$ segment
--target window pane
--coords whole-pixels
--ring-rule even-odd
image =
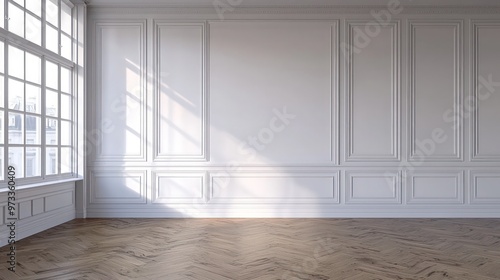
[[[62,148],[61,149],[61,173],[70,173],[72,170],[72,149],[68,147],[64,147]]]
[[[5,125],[4,118],[4,111],[2,110],[0,110],[0,144],[4,144],[4,123]],[[0,157],[0,161],[1,161],[4,159]]]
[[[61,72],[61,90],[62,92],[70,94],[71,92],[71,72],[69,69],[62,67],[60,68]]]
[[[46,137],[46,144],[49,145],[57,145],[58,143],[58,134],[57,136],[58,121],[55,119],[47,118],[46,121],[46,133],[45,131]]]
[[[58,161],[58,157],[57,148],[46,148],[46,168],[45,173],[48,175],[53,175],[58,173],[58,167],[57,163]]]
[[[4,180],[4,174],[3,176],[5,168],[4,165],[4,148],[2,147],[0,147],[0,180]]]
[[[8,93],[9,109],[24,111],[24,83],[11,79],[9,79],[8,89]]]
[[[13,113],[9,113],[8,131],[8,135],[9,143],[12,144],[24,144],[24,137],[23,128],[24,116],[23,114]]]
[[[30,11],[35,14],[39,17],[41,18],[41,5],[42,1],[41,0],[37,1],[31,0],[27,0],[26,3],[26,8]]]
[[[71,8],[63,2],[61,4],[61,30],[69,35],[73,34],[72,33],[71,31],[72,27],[71,16]]]
[[[21,6],[24,7],[24,0],[12,0]],[[27,0],[29,1],[31,0]]]
[[[71,96],[63,94],[61,94],[61,118],[66,119],[71,119],[71,111],[72,103]]]
[[[57,27],[59,27],[58,22],[59,17],[58,4],[59,1],[57,0],[46,0],[46,21]]]
[[[49,50],[54,52],[58,54],[59,52],[58,32],[57,30],[52,27],[48,25],[46,25],[46,34],[45,47]]]
[[[70,60],[72,60],[72,44],[71,39],[69,36],[62,34],[61,37],[61,55],[66,58]]]
[[[5,28],[4,24],[4,20],[3,20],[5,16],[3,15],[5,15],[4,6],[4,0],[0,0],[0,16],[1,14],[0,21],[0,26],[1,28]]]
[[[61,145],[71,145],[71,138],[72,133],[71,128],[71,123],[67,121],[61,121]]]
[[[4,73],[5,69],[4,70],[5,65],[4,60],[4,42],[2,41],[0,41],[0,73]],[[0,17],[0,22],[3,22],[3,19],[2,21]],[[3,11],[1,10],[0,10],[1,13]],[[1,0],[0,0],[0,4],[1,4]]]
[[[9,3],[8,7],[9,17],[8,25],[9,27],[8,29],[15,34],[20,36],[24,38],[24,11],[20,9],[14,5],[10,3]]]
[[[0,75],[0,108],[4,108],[4,99],[5,95],[3,94],[5,94],[4,81],[4,76],[2,75]]]
[[[15,167],[16,171],[16,178],[20,178],[24,177],[24,148],[22,147],[10,147],[9,150],[9,156],[8,154],[9,161],[9,165]]]
[[[25,124],[26,122],[26,144],[31,144],[40,145],[41,143],[41,119],[42,118],[34,116],[28,115],[27,114]]]
[[[36,177],[41,175],[41,148],[37,147],[27,147],[26,150],[26,177]]]
[[[8,46],[8,50],[9,54],[8,55],[9,60],[13,63],[9,63],[8,66],[9,75],[12,76],[16,77],[20,79],[24,79],[24,67],[25,63],[24,56],[24,51],[12,46]]]
[[[46,90],[46,115],[49,116],[58,117],[58,93],[54,91],[50,90]]]
[[[36,44],[41,45],[41,21],[38,19],[28,14],[26,14],[26,39]],[[32,2],[38,2],[36,1],[29,1]]]
[[[26,80],[35,83],[40,84],[41,82],[41,58],[39,57],[26,52],[26,65],[28,66],[26,69]]]
[[[46,61],[46,73],[45,71],[46,79],[46,86],[56,90],[60,87],[58,87],[59,82],[58,73],[58,66],[52,62]]]
[[[41,114],[41,91],[40,87],[35,86],[27,84],[26,87],[26,112]]]

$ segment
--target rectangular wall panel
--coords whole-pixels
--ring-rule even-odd
[[[145,133],[146,119],[145,115],[146,111],[146,72],[145,21],[131,21],[129,22],[100,22],[96,24],[96,34],[95,57],[93,61],[96,67],[95,76],[95,96],[90,102],[95,103],[95,130],[88,133],[90,137],[99,139],[93,148],[97,149],[97,160],[108,161],[143,161],[147,158],[145,154],[146,148]]]
[[[401,203],[401,188],[399,172],[387,172],[353,171],[346,171],[345,182],[345,203],[349,204],[352,203]]]
[[[205,173],[183,173],[161,172],[153,172],[153,196],[152,203],[200,203],[204,201]]]
[[[447,171],[437,170],[439,171],[431,171],[427,172],[421,171],[413,171],[406,174],[407,180],[407,203],[463,203],[464,199],[463,172]]]
[[[250,203],[311,203],[336,203],[339,201],[338,192],[338,173],[321,173],[307,174],[293,173],[295,174],[235,173],[229,174],[222,172],[220,173],[212,173],[210,177],[210,202],[227,202]]]
[[[32,216],[32,208],[31,201],[23,201],[18,204],[19,208],[18,210],[17,208],[19,220],[20,219],[22,219],[27,218]]]
[[[118,203],[139,204],[146,203],[146,171],[116,171],[110,170],[108,171],[91,171],[90,176],[90,189],[89,193],[90,197],[90,203]]]
[[[346,126],[346,161],[394,161],[399,160],[399,125],[400,121],[399,110],[400,80],[400,67],[399,63],[400,47],[399,22],[389,23],[383,26],[367,21],[348,21],[346,25],[346,39],[341,49],[346,57],[346,108],[345,112]]]
[[[500,21],[492,22],[479,22],[472,22],[472,81],[471,90],[476,107],[468,108],[466,113],[472,116],[472,159],[479,161],[500,161],[500,136],[500,114],[498,114],[498,108],[500,108],[500,87],[497,85],[500,80],[500,47]]]
[[[409,21],[409,61],[408,70],[409,100],[409,128],[410,136],[409,143],[410,159],[420,161],[448,161],[461,159],[461,121],[459,110],[461,103],[462,73],[462,21],[443,22],[415,21]]]
[[[486,203],[500,203],[500,172],[485,172],[473,171],[470,173],[471,183],[471,203],[477,204]]]
[[[32,201],[32,210],[33,216],[40,214],[44,212],[44,198],[38,198],[33,200]]]
[[[204,103],[205,99],[204,80],[204,24],[157,23],[155,27],[155,44],[157,85],[156,108],[156,135],[155,140],[156,160],[199,160],[205,158],[205,136]]]
[[[71,192],[66,192],[53,195],[52,195],[45,197],[45,212],[51,211],[57,209],[68,206],[73,205],[74,205],[74,191],[69,191]]]
[[[236,161],[241,165],[287,165],[294,164],[307,165],[313,163],[329,163],[337,161],[337,108],[338,70],[337,48],[338,22],[278,21],[239,22],[210,22],[210,145],[210,160],[216,163]]]

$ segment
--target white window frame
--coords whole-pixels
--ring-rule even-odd
[[[1,174],[6,174],[5,170],[9,164],[9,147],[23,147],[24,151],[23,172],[23,178],[16,178],[17,184],[28,185],[33,184],[35,185],[68,179],[81,178],[83,174],[81,164],[82,160],[78,156],[83,152],[78,150],[78,137],[82,138],[83,131],[81,131],[82,125],[78,121],[79,110],[78,101],[82,100],[83,88],[78,85],[84,77],[82,66],[82,54],[77,55],[77,42],[83,42],[84,36],[79,27],[85,20],[85,2],[77,0],[58,0],[71,7],[71,17],[72,43],[71,60],[61,56],[61,34],[68,34],[63,32],[61,26],[61,4],[58,5],[58,18],[59,22],[58,39],[59,53],[57,54],[45,48],[45,29],[46,23],[45,8],[46,0],[41,0],[42,10],[41,33],[41,45],[36,44],[20,36],[8,31],[8,6],[11,2],[19,8],[20,6],[12,0],[3,0],[5,15],[4,28],[0,28],[0,39],[4,44],[4,51],[5,63],[3,76],[5,80],[4,85],[4,104],[3,113],[4,120],[9,120],[8,90],[8,44],[25,51],[41,57],[41,79],[40,114],[35,114],[40,118],[41,142],[35,145],[27,144],[25,139],[24,144],[9,144],[8,122],[2,122],[4,135],[3,144],[0,144],[3,149],[3,156],[0,162],[4,163]],[[57,116],[58,126],[58,140],[55,146],[46,142],[45,136],[46,112],[45,104],[46,100],[45,61],[56,63],[60,67],[70,69],[71,76],[70,91],[72,98],[70,119],[61,118],[61,70],[57,74],[59,82],[58,89],[58,112]],[[27,159],[26,149],[31,147],[40,148],[40,161],[33,163],[41,168],[40,176],[26,178]],[[46,163],[47,148],[57,147],[57,175],[48,175]],[[72,148],[70,172],[61,174],[61,150],[64,146]],[[61,120],[69,120],[71,124],[70,128],[71,140],[69,145],[61,145]],[[7,178],[0,178],[0,189],[7,187]],[[23,115],[36,115],[24,110]],[[24,7],[23,12],[33,14]],[[77,6],[84,7],[78,10]],[[26,15],[24,21],[26,27]]]

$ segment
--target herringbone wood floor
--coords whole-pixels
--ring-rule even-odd
[[[17,258],[18,262],[16,274],[7,271],[6,257],[7,247],[1,248],[0,279],[205,279],[209,280],[240,279],[435,279],[458,279],[463,280],[500,279],[500,220],[488,219],[90,219],[84,220],[80,219],[69,222],[18,242]]]

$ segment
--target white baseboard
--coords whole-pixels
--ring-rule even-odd
[[[355,209],[353,208],[341,207],[334,209],[316,209],[306,208],[302,204],[295,207],[267,209],[257,207],[252,209],[237,207],[220,209],[208,208],[195,210],[191,209],[147,209],[143,208],[97,209],[87,209],[87,217],[92,218],[500,218],[500,206],[490,207],[448,207],[444,208],[420,207],[403,208],[399,207],[374,207],[370,208],[365,206]]]

